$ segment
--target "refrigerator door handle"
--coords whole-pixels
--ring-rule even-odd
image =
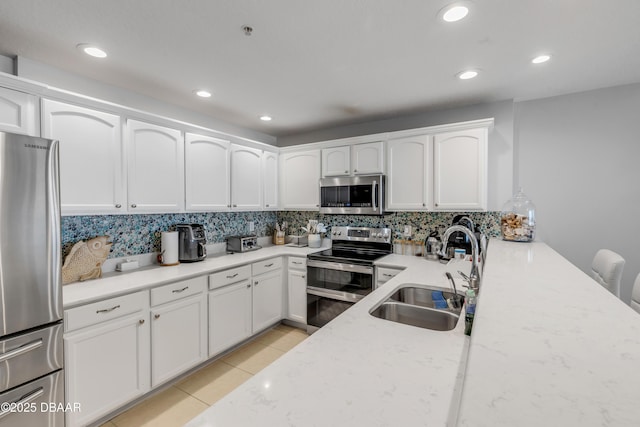
[[[28,343],[13,350],[0,354],[0,363],[4,362],[10,359],[21,355],[33,350],[37,349],[43,345],[43,340],[39,339],[30,343]]]
[[[34,391],[23,396],[18,400],[14,402],[3,403],[2,407],[4,408],[0,413],[0,419],[9,414],[15,412],[15,408],[23,408],[27,406],[30,402],[38,398],[44,394],[44,387],[40,387]]]
[[[59,141],[56,140],[51,143],[51,148],[47,160],[48,185],[47,192],[47,208],[50,213],[48,217],[49,223],[47,226],[49,230],[46,244],[48,253],[52,255],[48,257],[49,263],[49,278],[50,290],[52,297],[53,310],[55,311],[58,318],[62,318],[62,297],[61,274],[62,259],[61,248],[61,219],[60,196],[59,161]]]

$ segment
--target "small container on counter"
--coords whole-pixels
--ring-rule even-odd
[[[520,188],[519,190],[503,207],[501,217],[501,228],[502,238],[508,241],[529,242],[534,240],[536,227],[535,220],[535,206],[522,191]]]

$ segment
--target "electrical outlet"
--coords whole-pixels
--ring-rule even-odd
[[[406,236],[411,236],[411,228],[413,228],[409,225],[405,225],[404,228],[404,233],[402,233]]]
[[[248,224],[249,228],[249,232],[254,232],[255,228],[254,221],[249,221]]]

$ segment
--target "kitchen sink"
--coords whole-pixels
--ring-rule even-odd
[[[460,308],[449,308],[444,301],[437,298],[441,291],[443,299],[450,299],[455,295],[451,292],[442,291],[438,288],[430,288],[408,285],[400,288],[369,312],[372,316],[391,321],[408,325],[439,331],[448,331],[455,328],[459,319],[463,297],[460,295]]]

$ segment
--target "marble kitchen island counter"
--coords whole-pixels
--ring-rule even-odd
[[[464,337],[462,318],[453,332],[435,332],[378,319],[369,315],[369,310],[405,282],[447,286],[442,276],[445,270],[456,271],[457,267],[392,255],[378,261],[377,265],[406,268],[397,276],[189,423],[188,427],[215,426],[500,426],[638,426],[640,418],[640,316],[543,243],[521,244],[494,240],[490,243],[472,338]]]

